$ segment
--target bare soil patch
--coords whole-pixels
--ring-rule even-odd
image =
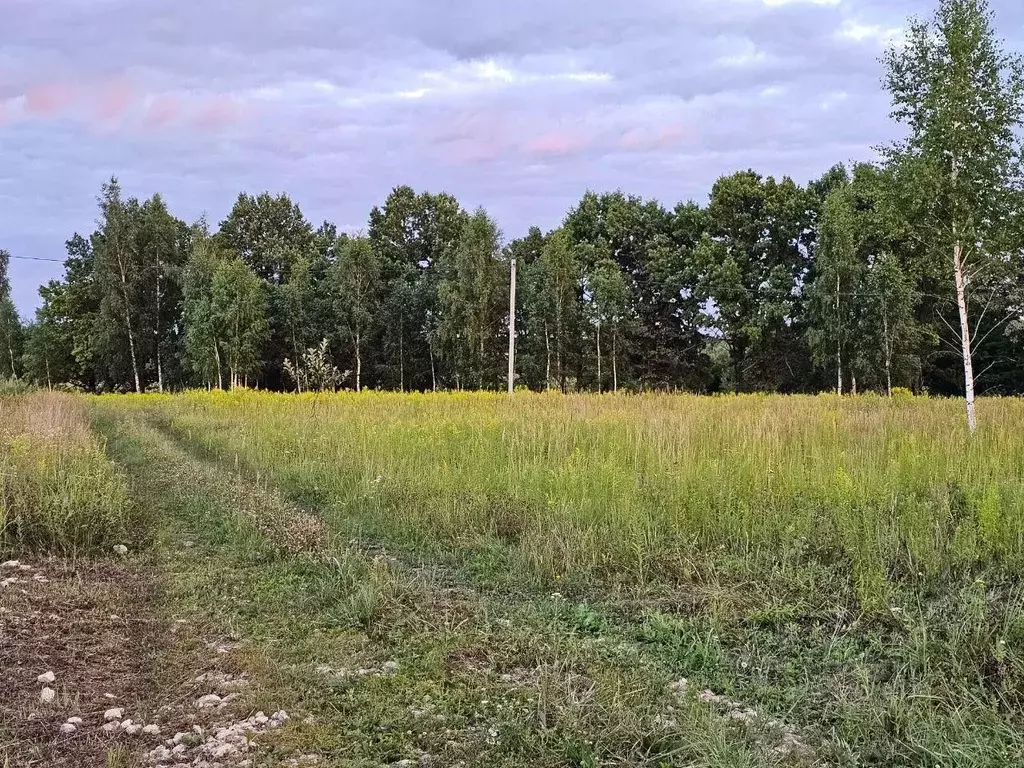
[[[198,654],[182,625],[166,622],[156,609],[160,582],[146,568],[108,560],[69,561],[50,559],[22,561],[0,568],[0,688],[0,765],[5,758],[11,766],[86,766],[135,764],[135,756],[160,742],[159,734],[106,729],[108,711],[119,709],[139,727],[160,722],[162,732],[174,727],[174,707],[167,707],[168,701],[185,701],[193,688]]]

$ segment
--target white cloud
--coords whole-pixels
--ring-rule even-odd
[[[883,46],[902,41],[906,35],[903,27],[887,27],[877,24],[867,24],[846,19],[837,34],[841,38],[857,42],[868,42],[879,46]]]
[[[590,85],[612,82],[613,78],[609,73],[585,70],[569,69],[550,71],[537,71],[499,63],[492,58],[466,62],[458,62],[444,69],[423,71],[414,77],[415,82],[408,87],[398,87],[392,95],[402,99],[422,99],[428,96],[445,95],[500,89],[505,87],[544,83],[576,83]]]
[[[741,68],[765,63],[769,59],[764,51],[759,50],[753,42],[749,40],[744,40],[740,46],[731,52],[716,58],[715,63],[720,66]]]

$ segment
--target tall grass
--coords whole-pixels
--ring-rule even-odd
[[[1024,400],[988,399],[981,402],[982,428],[972,439],[965,431],[959,403],[947,400],[773,396],[593,396],[461,394],[405,395],[376,393],[296,396],[261,393],[192,393],[181,396],[132,398],[129,403],[158,410],[175,430],[223,456],[334,507],[340,514],[369,521],[396,534],[464,545],[482,537],[498,537],[514,547],[524,568],[545,580],[577,572],[632,580],[684,574],[694,561],[728,555],[780,565],[817,560],[848,566],[864,602],[883,602],[892,579],[923,579],[982,568],[1019,572],[1024,562]]]
[[[103,548],[123,540],[128,523],[129,507],[125,486],[90,430],[87,411],[82,399],[74,395],[48,392],[38,392],[0,398],[0,548],[12,551],[44,551],[72,554]]]

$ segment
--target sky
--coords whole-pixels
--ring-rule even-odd
[[[61,264],[26,259],[64,259],[64,243],[73,233],[93,231],[99,185],[115,174],[130,197],[162,193],[174,214],[190,222],[205,213],[213,225],[224,219],[239,192],[287,192],[315,225],[327,218],[349,233],[365,229],[368,211],[399,184],[455,194],[466,208],[485,206],[510,240],[534,224],[552,229],[586,190],[619,190],[672,204],[686,199],[704,202],[716,177],[747,168],[805,183],[838,162],[874,158],[873,148],[894,138],[878,60],[888,43],[899,40],[908,16],[931,14],[930,0],[293,0],[0,0],[0,247],[12,252],[13,299],[24,314],[38,305],[37,285],[62,274]],[[1000,34],[1024,49],[1024,2],[991,0]]]

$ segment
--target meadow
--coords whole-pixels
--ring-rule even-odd
[[[171,429],[205,448],[332,510],[332,514],[419,544],[474,548],[496,541],[514,548],[518,569],[549,585],[557,578],[646,581],[685,578],[719,552],[758,567],[792,568],[811,560],[849,568],[864,608],[885,607],[892,582],[939,579],[985,567],[1016,574],[1024,562],[1024,402],[1014,399],[985,401],[983,410],[988,426],[972,440],[966,432],[959,402],[941,399],[750,396],[708,398],[682,395],[607,397],[518,394],[514,399],[492,394],[286,396],[246,393],[135,399],[137,407],[156,408]]]
[[[210,668],[244,678],[247,686],[229,708],[237,718],[286,708],[294,717],[279,731],[259,735],[247,756],[259,765],[398,766],[915,766],[1007,766],[1024,762],[1024,597],[1019,579],[1024,555],[1024,401],[982,399],[978,434],[968,436],[959,401],[931,398],[633,395],[339,393],[287,395],[242,391],[96,397],[38,394],[2,401],[7,411],[3,555],[52,552],[73,563],[117,561],[157,595],[135,609],[166,639],[150,653],[152,687],[130,706],[177,717],[190,727],[216,728],[220,721],[198,720],[189,703],[200,696]],[[112,766],[145,764],[150,745],[122,737],[94,742]],[[26,739],[15,720],[0,711],[0,746]],[[127,560],[110,553],[112,542],[131,546]]]

